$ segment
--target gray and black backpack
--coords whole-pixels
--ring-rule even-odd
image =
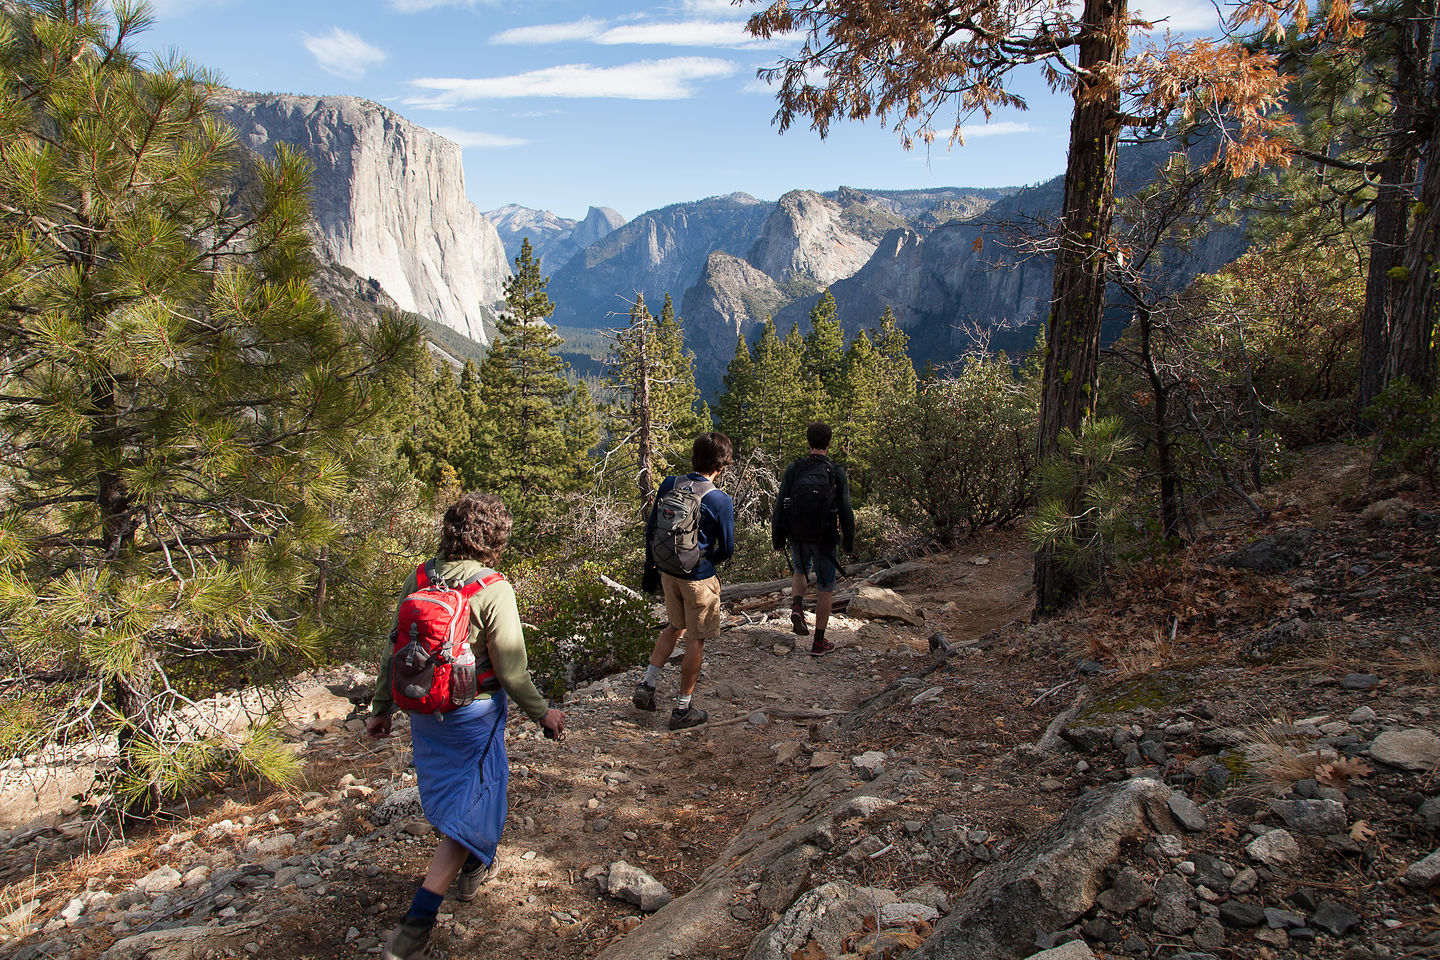
[[[701,560],[701,552],[699,532],[703,498],[716,487],[711,481],[678,478],[671,489],[657,499],[655,506],[655,522],[649,545],[655,564],[659,570],[670,575],[684,577],[693,572]]]

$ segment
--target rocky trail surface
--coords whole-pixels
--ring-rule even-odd
[[[450,956],[805,959],[861,958],[1324,957],[1352,960],[1440,956],[1440,788],[1437,725],[1440,511],[1426,490],[1372,486],[1343,450],[1313,452],[1307,475],[1333,479],[1271,491],[1268,520],[1219,526],[1182,553],[1127,569],[1112,592],[1057,620],[1029,625],[1029,554],[1017,534],[1002,532],[874,574],[830,630],[840,649],[817,660],[791,631],[785,598],[775,593],[733,601],[723,638],[709,645],[698,697],[711,723],[673,734],[663,724],[679,670],[667,669],[656,714],[630,705],[635,672],[591,684],[568,697],[569,735],[556,745],[523,720],[510,726],[511,813],[495,877],[470,905],[447,899],[435,939]],[[0,833],[0,953],[35,958],[363,957],[372,954],[407,904],[435,840],[415,801],[405,733],[377,745],[363,739],[350,702],[316,684],[291,732],[307,759],[306,781],[290,792],[240,791],[203,800],[147,834],[106,841],[70,820]],[[323,678],[343,694],[354,678]]]

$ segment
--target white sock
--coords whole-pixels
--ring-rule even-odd
[[[687,711],[690,707],[693,695],[682,695],[677,697],[677,711],[682,712]]]
[[[643,683],[648,686],[655,687],[657,684],[662,672],[662,667],[650,663],[646,668]]]

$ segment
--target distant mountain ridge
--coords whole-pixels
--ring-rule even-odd
[[[504,245],[508,262],[513,262],[519,254],[523,240],[530,239],[533,253],[548,270],[562,266],[585,248],[613,232],[625,223],[624,217],[609,207],[589,207],[586,217],[578,221],[559,217],[550,211],[538,210],[518,204],[509,204],[484,213],[496,229]]]

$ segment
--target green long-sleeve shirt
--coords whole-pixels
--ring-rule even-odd
[[[527,654],[514,589],[508,581],[499,581],[478,591],[470,601],[470,640],[478,675],[493,669],[502,688],[533,720],[539,721],[548,710],[548,702],[536,688],[528,670]],[[387,651],[381,665],[371,708],[371,716],[389,714],[394,710],[391,682],[391,651]],[[436,572],[448,583],[462,582],[489,569],[476,560],[440,560]],[[416,574],[411,572],[401,597],[407,596],[417,588]],[[398,627],[398,602],[390,634]],[[489,698],[491,693],[480,693],[479,698]]]

